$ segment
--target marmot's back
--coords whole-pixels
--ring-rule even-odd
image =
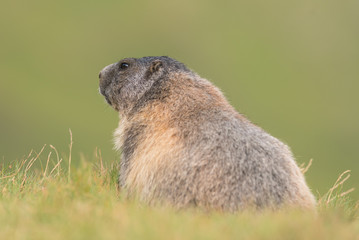
[[[217,88],[188,69],[181,63],[166,57],[152,57],[139,59],[127,59],[106,68],[101,73],[100,87],[107,100],[121,115],[120,127],[115,131],[116,147],[122,149],[120,180],[120,186],[126,189],[130,195],[137,195],[143,200],[150,203],[162,202],[169,203],[177,207],[198,206],[205,208],[232,211],[248,207],[268,207],[275,208],[285,205],[308,208],[315,207],[315,200],[308,187],[287,146],[247,120],[232,108]]]

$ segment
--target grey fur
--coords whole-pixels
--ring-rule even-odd
[[[149,203],[168,203],[179,208],[191,206],[197,206],[207,209],[215,209],[232,212],[247,208],[278,208],[284,206],[291,206],[303,208],[314,208],[315,200],[306,183],[288,147],[283,143],[252,123],[234,110],[216,87],[190,70],[183,64],[169,57],[146,57],[137,59],[131,58],[122,60],[103,69],[100,74],[100,90],[107,100],[120,114],[123,121],[115,135],[117,148],[122,150],[120,178],[120,187],[124,188],[130,193],[137,194],[143,200]],[[145,156],[153,156],[158,164],[157,168],[140,169],[144,175],[138,174],[137,178],[145,177],[140,189],[129,180],[128,174],[136,168],[136,161],[146,160]],[[167,139],[176,141],[174,145],[157,146],[156,137],[165,135],[169,132],[174,133]],[[153,129],[162,124],[166,125],[167,130],[159,135]],[[141,158],[133,156],[143,151],[149,153]],[[121,63],[129,63],[129,68],[120,69]],[[140,144],[147,141],[153,147],[145,146]],[[156,113],[156,108],[165,110]]]

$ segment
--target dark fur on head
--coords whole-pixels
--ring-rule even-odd
[[[100,72],[100,93],[105,96],[106,101],[115,109],[120,112],[128,113],[137,109],[149,101],[165,97],[165,92],[166,79],[169,79],[165,76],[170,72],[191,72],[185,65],[169,57],[162,56],[160,57],[126,58],[106,67]]]

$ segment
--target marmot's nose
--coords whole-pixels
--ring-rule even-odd
[[[105,78],[109,78],[107,77],[108,73],[111,73],[116,65],[117,64],[112,64],[110,65],[109,65],[105,67],[100,71],[99,76],[99,77],[101,81],[103,77]]]

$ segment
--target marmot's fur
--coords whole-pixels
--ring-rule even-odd
[[[147,203],[166,203],[178,208],[196,206],[207,209],[214,209],[233,212],[244,208],[278,208],[284,206],[291,206],[303,208],[314,208],[315,200],[305,181],[303,176],[295,161],[289,148],[283,143],[252,123],[234,109],[216,87],[207,80],[202,78],[183,64],[169,57],[145,57],[141,58],[127,58],[106,67],[100,72],[100,91],[112,107],[119,112],[121,120],[115,134],[115,147],[122,150],[119,184],[130,196],[135,195]]]

